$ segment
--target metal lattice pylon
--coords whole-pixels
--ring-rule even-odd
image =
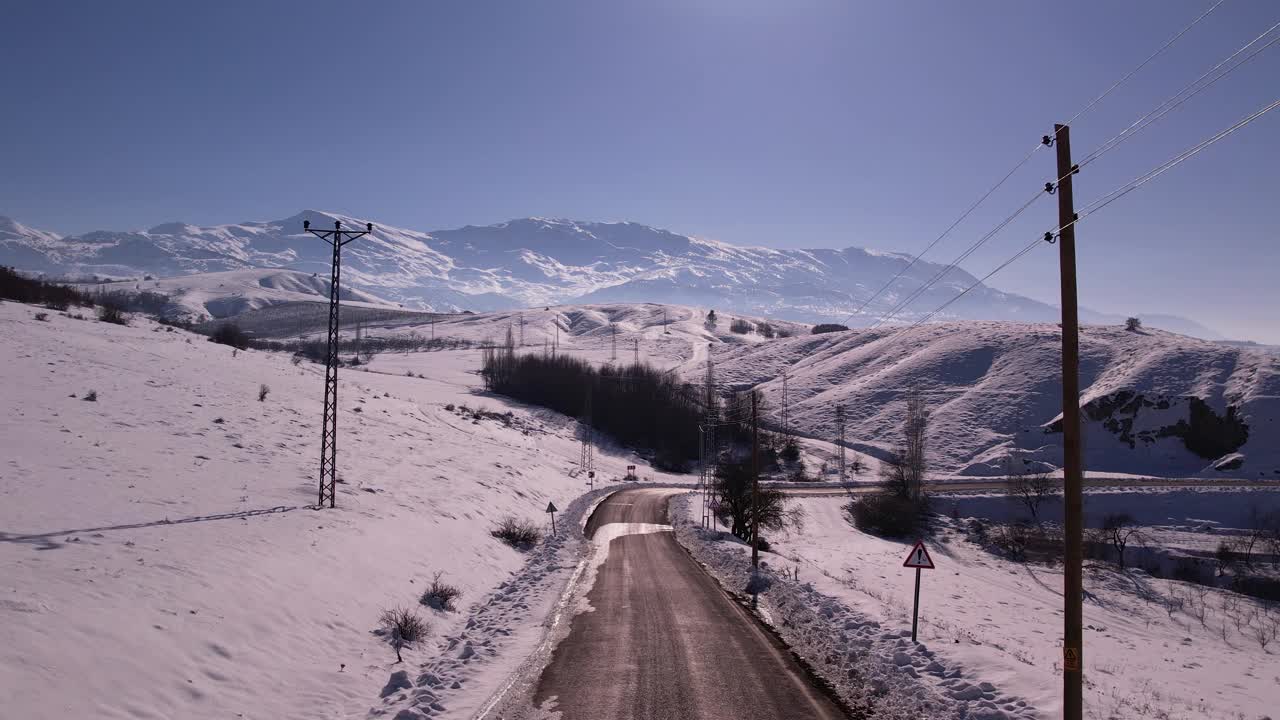
[[[335,221],[333,230],[311,230],[309,221],[304,221],[304,230],[330,243],[332,247],[332,256],[327,345],[325,357],[326,366],[321,437],[321,451],[318,502],[318,506],[334,508],[336,503],[337,462],[338,358],[341,255],[341,247],[355,239],[372,232],[373,226],[369,223],[364,231],[345,231],[341,229],[341,221]]]

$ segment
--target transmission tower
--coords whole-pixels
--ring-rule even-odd
[[[328,242],[332,247],[331,275],[322,428],[318,505],[322,507],[327,503],[330,508],[335,507],[336,498],[337,426],[338,391],[337,373],[339,361],[338,357],[341,249],[346,244],[373,231],[372,223],[367,223],[365,231],[346,231],[341,229],[341,221],[335,221],[333,230],[311,230],[309,221],[303,220],[304,230]]]
[[[718,423],[717,395],[715,388],[714,363],[711,352],[712,345],[708,342],[706,372],[704,383],[704,427],[701,436],[702,444],[703,526],[710,528],[714,522],[714,514],[711,507],[712,495],[711,485],[718,465],[718,448],[716,440],[716,427]]]
[[[845,481],[846,472],[845,425],[846,421],[844,407],[842,404],[836,404],[835,409],[835,418],[837,434],[838,458],[839,477],[841,482]]]
[[[588,385],[581,422],[582,426],[582,441],[580,453],[580,473],[589,477],[594,470],[594,453],[592,441],[593,430],[592,425],[592,398],[590,389]]]
[[[524,329],[525,325],[522,314],[519,314],[520,342],[521,347],[523,347],[525,343],[525,336]]]

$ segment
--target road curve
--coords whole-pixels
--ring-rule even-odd
[[[606,557],[586,598],[593,610],[573,617],[568,636],[559,643],[538,682],[533,702],[543,712],[556,712],[566,720],[638,719],[743,720],[782,718],[844,719],[845,715],[826,695],[812,686],[786,648],[755,623],[679,545],[670,531],[625,535],[611,539]],[[599,506],[585,528],[589,536],[608,523],[669,524],[667,503],[673,491],[638,489],[618,491]]]

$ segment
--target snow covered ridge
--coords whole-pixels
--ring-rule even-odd
[[[841,320],[860,308],[865,300],[908,265],[909,256],[861,248],[778,249],[734,246],[628,222],[611,223],[531,218],[490,225],[427,232],[398,228],[369,219],[309,210],[281,220],[201,227],[170,222],[142,231],[98,231],[68,238],[31,229],[0,217],[0,264],[49,274],[139,278],[148,275],[162,277],[250,268],[287,268],[326,275],[330,263],[326,244],[302,231],[302,221],[329,228],[336,219],[357,227],[373,221],[375,232],[344,248],[344,284],[407,307],[445,312],[467,309],[478,311],[579,302],[668,302],[715,307],[733,312],[810,322]],[[1053,306],[979,285],[941,318],[1049,321],[1059,317]],[[944,266],[923,260],[910,267],[867,311],[886,311],[941,270]],[[974,282],[974,277],[957,268],[899,318],[908,321],[952,298],[956,287]],[[1147,323],[1216,340],[1213,331],[1180,318],[1148,316]],[[1084,321],[1120,322],[1123,318],[1084,310]]]
[[[848,415],[848,433],[856,449],[883,458],[900,434],[906,394],[921,392],[930,413],[928,457],[936,473],[978,475],[999,474],[1004,457],[1015,454],[1037,469],[1061,467],[1060,330],[1053,324],[975,322],[926,325],[898,337],[889,329],[844,332],[728,346],[716,350],[716,370],[724,383],[744,387],[761,383],[774,416],[781,403],[783,370],[789,373],[790,420],[804,435],[829,440],[835,435],[834,405],[842,402]],[[1081,335],[1081,375],[1085,425],[1085,468],[1091,471],[1179,477],[1234,477],[1280,481],[1280,360],[1276,356],[1151,329],[1133,333],[1120,327],[1088,326]]]

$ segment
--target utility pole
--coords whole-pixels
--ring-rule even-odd
[[[336,500],[337,424],[338,392],[337,373],[339,361],[338,353],[341,253],[342,246],[360,237],[372,233],[373,225],[367,222],[365,231],[345,231],[341,229],[341,221],[335,221],[333,230],[311,230],[309,221],[303,220],[304,231],[321,238],[332,245],[331,275],[323,409],[318,504],[321,508],[327,503],[330,508],[335,507]]]
[[[663,322],[664,334],[669,334],[669,330],[667,328],[667,311],[665,307],[663,309]]]
[[[639,355],[639,338],[633,338],[633,342],[634,346],[633,348],[634,356],[633,363],[636,367],[640,364]]]
[[[610,324],[612,347],[612,360],[617,361],[617,338],[616,323],[612,322]]]
[[[837,432],[838,462],[840,482],[844,482],[846,477],[845,423],[846,423],[844,408],[843,404],[837,403],[835,407],[835,420]]]
[[[758,428],[757,405],[758,393],[754,388],[751,392],[752,426],[752,520],[751,524],[752,542],[752,562],[753,574],[758,571],[759,561],[758,516],[759,510],[758,499],[758,477],[759,473],[758,460]]]
[[[519,316],[520,338],[520,344],[522,348],[525,343],[525,339],[524,328],[525,324],[523,318],[522,312]]]
[[[1064,696],[1063,707],[1065,720],[1082,720],[1083,641],[1082,622],[1082,481],[1081,434],[1079,400],[1079,338],[1074,226],[1076,218],[1073,201],[1072,175],[1079,170],[1072,164],[1068,125],[1055,125],[1054,143],[1057,159],[1060,267],[1061,274],[1064,476],[1065,534],[1064,583]]]

